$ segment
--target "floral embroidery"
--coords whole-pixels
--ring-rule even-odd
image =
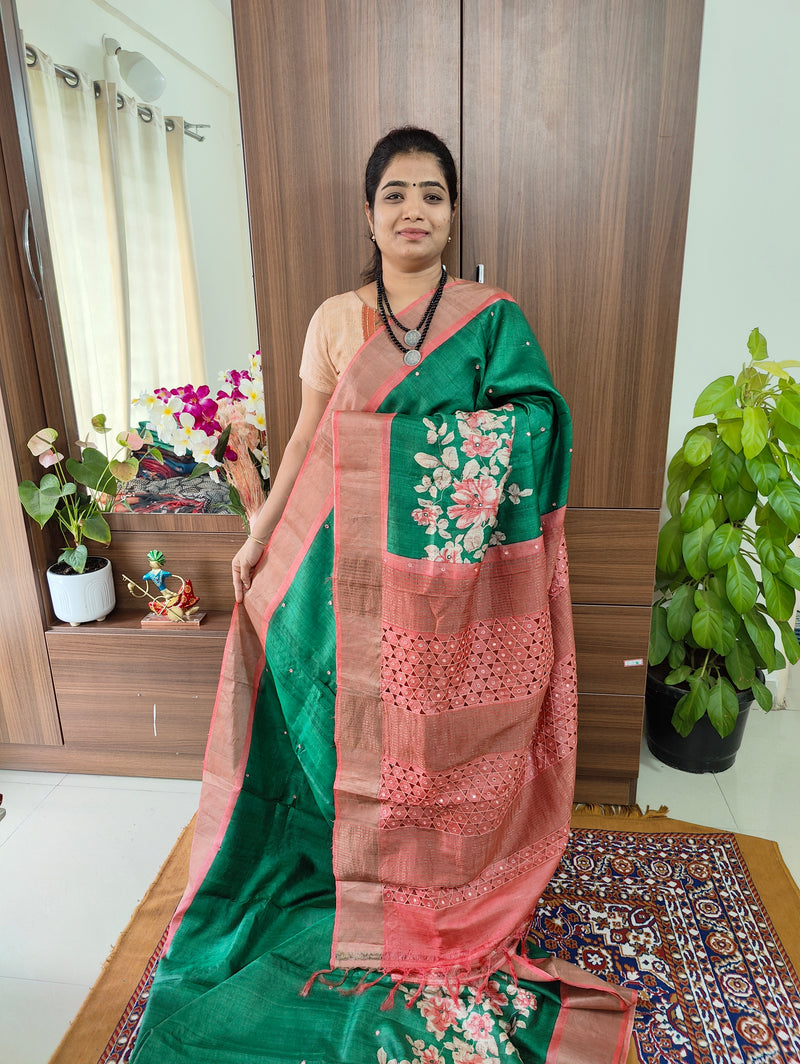
[[[516,985],[505,975],[499,974],[488,981],[488,986],[481,992],[471,987],[464,987],[457,998],[441,988],[425,987],[420,995],[415,988],[402,985],[399,990],[406,1000],[406,1008],[416,1007],[426,1023],[426,1030],[433,1038],[416,1038],[406,1035],[411,1055],[403,1059],[391,1058],[383,1046],[377,1050],[377,1064],[497,1064],[501,1061],[521,1061],[512,1039],[516,1030],[527,1028],[527,1023],[538,1004],[535,994]]]
[[[496,411],[455,412],[455,427],[449,418],[438,423],[425,417],[428,445],[437,449],[416,453],[415,462],[427,471],[416,486],[418,507],[410,513],[414,521],[423,527],[433,541],[424,548],[426,556],[433,561],[471,563],[481,560],[488,546],[502,543],[506,537],[496,526],[499,507],[505,499],[516,506],[523,497],[532,495],[532,489],[506,483],[510,470],[510,457],[515,425],[513,406],[508,405]]]

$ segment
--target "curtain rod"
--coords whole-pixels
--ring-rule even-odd
[[[80,78],[78,72],[74,69],[53,63],[56,74],[62,78],[68,86],[75,87],[79,84]],[[200,128],[210,128],[208,125],[184,122],[184,135],[203,143],[206,138],[195,131]],[[153,111],[145,105],[137,104],[137,112],[140,118],[147,122],[151,121],[153,117]],[[37,65],[38,59],[36,52],[30,45],[26,45],[26,64],[31,67]],[[117,109],[122,109],[125,105],[125,100],[121,93],[116,93]],[[170,133],[176,128],[173,119],[165,118],[165,127]],[[93,82],[96,97],[100,95],[100,84],[97,80]]]

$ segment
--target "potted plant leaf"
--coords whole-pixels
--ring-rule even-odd
[[[153,440],[130,431],[116,436],[117,450],[112,454],[102,451],[87,441],[79,441],[80,458],[66,457],[56,448],[57,431],[48,427],[37,432],[28,442],[28,448],[46,470],[38,484],[28,480],[19,483],[18,492],[24,509],[42,528],[55,516],[66,546],[54,564],[49,567],[47,575],[54,612],[57,617],[74,625],[105,617],[116,604],[109,558],[89,558],[86,540],[106,545],[111,541],[110,527],[104,515],[113,506],[120,484],[134,478],[140,461],[130,452],[149,445]],[[103,437],[110,432],[105,415],[99,414],[92,419],[92,428]]]
[[[765,338],[756,327],[747,339],[750,358],[737,377],[729,374],[711,382],[699,395],[693,413],[704,422],[690,429],[668,468],[667,506],[670,516],[659,533],[644,729],[651,752],[663,762],[687,771],[718,771],[734,763],[749,708],[753,701],[768,711],[774,700],[763,675],[800,659],[800,646],[791,623],[800,582],[800,563],[791,546],[800,531],[800,385],[788,371],[800,361],[771,362]]]

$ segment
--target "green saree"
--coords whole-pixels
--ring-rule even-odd
[[[558,960],[525,954],[525,928],[567,842],[574,780],[576,683],[563,522],[571,448],[570,418],[523,314],[508,295],[460,281],[445,287],[419,366],[408,368],[381,328],[363,345],[339,383],[244,605],[234,613],[211,730],[188,889],[175,916],[133,1054],[135,1064],[282,1062],[313,1064],[482,1064],[499,1060],[529,1064],[615,1064],[626,1059],[633,1019],[632,996]]]

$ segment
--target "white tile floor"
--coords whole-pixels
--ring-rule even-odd
[[[196,807],[200,784],[183,781],[51,774],[0,770],[0,792],[8,815],[0,822],[0,1061],[4,1064],[45,1064],[86,995],[116,939]],[[800,741],[800,711],[775,711],[768,715],[752,711],[744,744],[732,769],[718,775],[687,775],[661,765],[643,748],[638,800],[643,807],[666,804],[676,819],[777,839],[794,879],[800,883],[800,835],[796,820],[800,802],[800,775],[797,770]]]

